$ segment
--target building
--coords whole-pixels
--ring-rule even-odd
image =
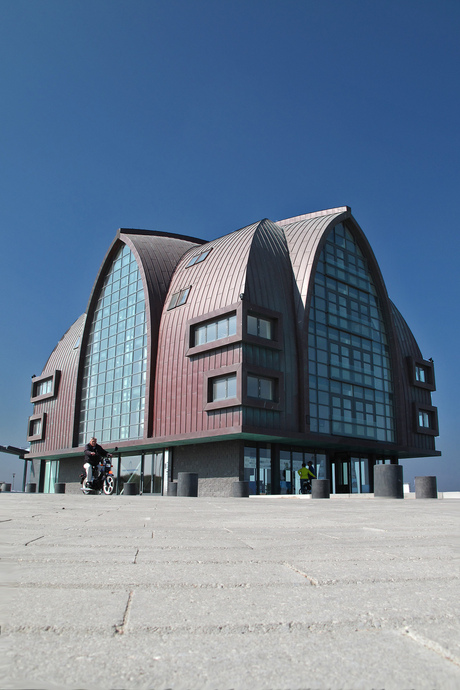
[[[199,495],[231,495],[233,482],[247,479],[252,493],[299,493],[297,471],[303,460],[313,460],[319,478],[330,478],[332,493],[373,492],[373,466],[377,463],[396,463],[403,458],[440,455],[433,441],[438,432],[437,409],[431,405],[431,392],[435,390],[433,361],[424,359],[408,325],[389,298],[377,261],[365,236],[347,206],[273,222],[266,219],[209,242],[186,236],[132,229],[119,230],[101,265],[85,313],[70,327],[52,353],[40,376],[33,377],[31,399],[35,409],[27,424],[33,475],[40,491],[53,491],[55,481],[66,482],[68,491],[78,491],[84,446],[94,434],[106,449],[118,448],[115,464],[119,492],[125,481],[138,482],[141,493],[167,493],[168,484],[181,470],[199,473]]]

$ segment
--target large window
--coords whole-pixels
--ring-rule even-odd
[[[379,299],[365,259],[351,234],[342,223],[331,231],[318,263],[309,322],[309,349],[310,427],[312,431],[328,434],[366,438],[382,441],[395,442],[395,431],[392,376],[388,343]]]
[[[144,430],[145,390],[147,359],[147,342],[144,291],[137,264],[129,248],[125,245],[118,253],[105,279],[96,307],[90,331],[84,364],[79,431],[79,445],[85,444],[94,435],[103,442],[142,438]]]
[[[194,332],[193,345],[196,346],[222,339],[236,334],[237,323],[236,314],[232,314],[203,324],[199,324],[194,327]]]

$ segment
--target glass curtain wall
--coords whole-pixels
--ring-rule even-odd
[[[309,372],[310,418],[311,431],[328,434],[394,442],[395,430],[392,377],[389,350],[380,303],[367,263],[352,235],[343,224],[338,224],[330,233],[317,266],[309,324],[309,347],[308,352]]]
[[[303,461],[307,465],[311,460],[316,478],[321,479],[327,478],[326,454],[315,453],[299,450],[282,449],[280,452],[280,494],[300,494],[300,477],[297,472],[302,466]]]
[[[107,274],[99,296],[90,331],[84,365],[78,439],[79,445],[85,445],[93,435],[102,443],[112,441],[142,438],[144,431],[144,418],[147,359],[147,344],[144,290],[136,260],[128,247],[124,245],[120,250]]]

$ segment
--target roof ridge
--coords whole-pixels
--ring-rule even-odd
[[[289,218],[276,221],[277,225],[286,225],[297,222],[323,216],[346,212],[351,212],[351,208],[347,206],[341,206],[343,207],[338,207],[305,214]]]

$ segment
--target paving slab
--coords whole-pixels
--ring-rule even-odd
[[[1,609],[0,666],[1,688],[138,689],[293,689],[298,688],[429,689],[460,688],[460,501],[369,499],[352,501],[207,498],[0,494]]]

